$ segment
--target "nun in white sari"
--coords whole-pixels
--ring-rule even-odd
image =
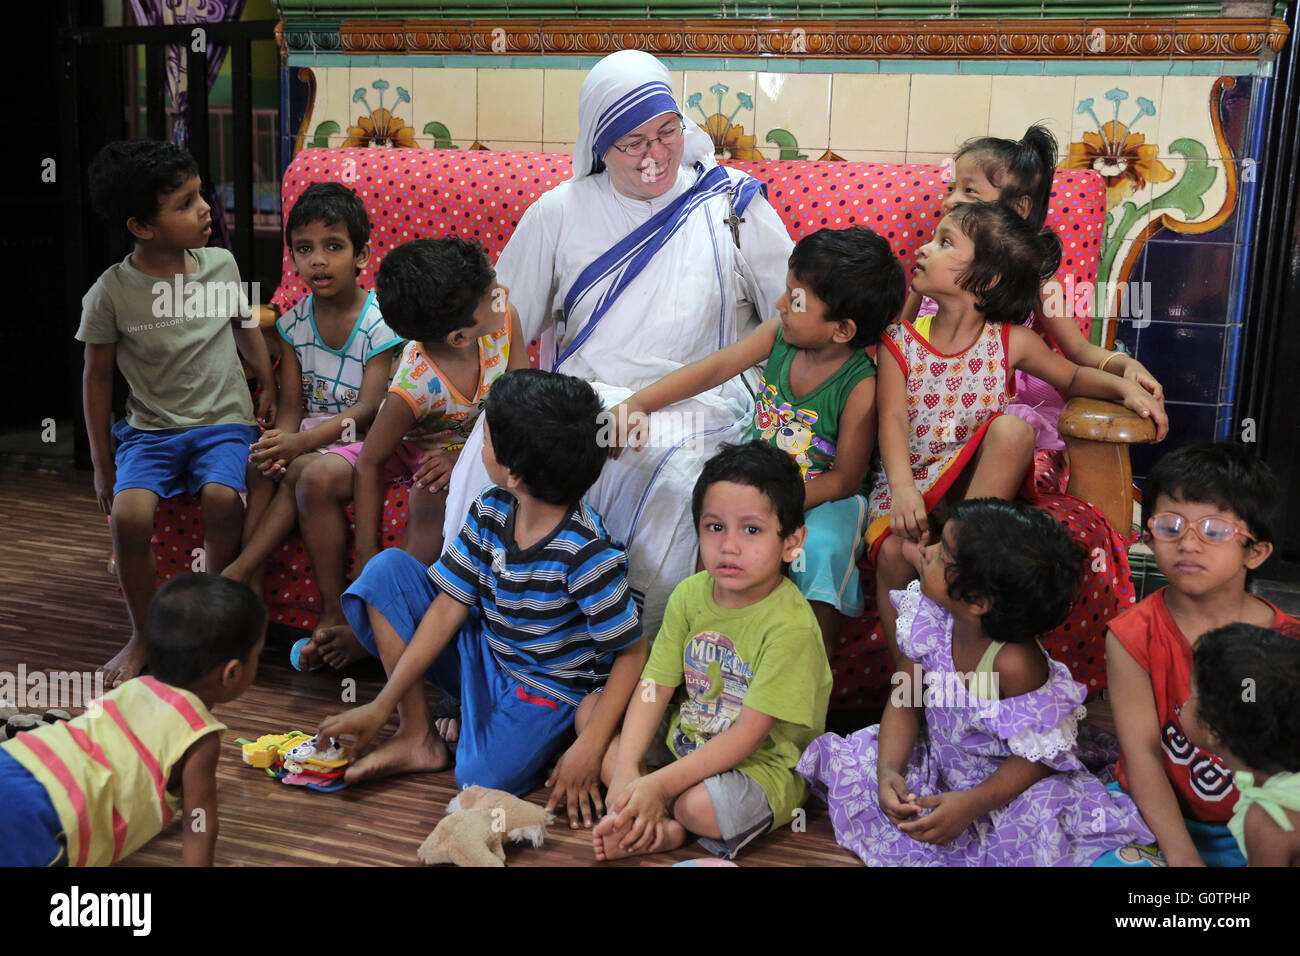
[[[519,313],[525,340],[542,338],[541,366],[582,378],[595,386],[608,407],[683,365],[699,359],[734,341],[772,314],[783,289],[792,240],[755,178],[716,165],[711,138],[693,122],[683,122],[667,69],[649,54],[628,50],[603,58],[585,79],[580,92],[580,123],[571,179],[538,198],[525,213],[497,262],[497,273]],[[650,446],[609,461],[586,499],[629,552],[629,583],[641,607],[644,632],[653,639],[671,589],[694,572],[697,541],[690,514],[691,491],[704,463],[720,442],[740,439],[753,412],[751,388],[740,378],[652,416]],[[481,462],[481,418],[456,464],[448,489],[444,540],[454,541],[474,497],[489,481]]]

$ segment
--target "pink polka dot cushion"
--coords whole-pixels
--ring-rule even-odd
[[[388,249],[412,239],[454,234],[478,239],[495,261],[526,208],[541,194],[571,176],[571,158],[566,154],[406,149],[333,148],[304,150],[295,157],[285,174],[282,196],[285,215],[311,182],[341,181],[363,198],[372,224],[372,256],[359,281],[368,288]],[[795,240],[819,229],[864,225],[888,239],[910,276],[918,248],[932,236],[946,190],[943,167],[934,165],[834,162],[763,161],[729,163],[767,184],[768,198]],[[1094,170],[1056,171],[1046,223],[1062,237],[1063,257],[1058,276],[1065,289],[1075,289],[1096,279],[1104,216],[1104,185]],[[271,302],[283,313],[308,291],[294,270],[285,248],[282,281]],[[1076,299],[1075,317],[1086,334],[1092,313],[1091,299]]]

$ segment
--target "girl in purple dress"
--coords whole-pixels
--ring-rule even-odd
[[[1014,502],[983,498],[956,505],[938,543],[906,546],[921,579],[890,595],[898,613],[893,690],[881,723],[843,738],[829,733],[813,741],[797,766],[816,794],[827,802],[838,842],[872,865],[1088,865],[1100,855],[1131,842],[1148,843],[1152,836],[1126,794],[1111,792],[1079,762],[1075,745],[1086,691],[1061,663],[1051,660],[1034,638],[1064,620],[1076,588],[1080,556],[1066,533],[1049,515]]]

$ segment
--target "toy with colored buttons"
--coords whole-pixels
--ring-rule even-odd
[[[286,785],[301,786],[321,792],[333,792],[348,786],[342,778],[350,758],[347,748],[330,738],[328,747],[318,748],[316,738],[296,730],[285,734],[261,736],[255,741],[237,740],[243,747],[244,762],[263,769]]]

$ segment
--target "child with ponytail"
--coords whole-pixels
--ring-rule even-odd
[[[991,137],[975,138],[964,143],[955,155],[953,172],[941,210],[944,217],[960,204],[980,201],[995,202],[1011,210],[1038,231],[1044,228],[1057,152],[1056,139],[1042,125],[1033,125],[1020,141]],[[1158,400],[1163,400],[1163,387],[1140,362],[1129,356],[1093,345],[1084,336],[1069,311],[1063,308],[1058,290],[1049,283],[1042,288],[1024,325],[1055,345],[1066,359],[1077,365],[1099,369],[1138,384]],[[1016,372],[1016,400],[1006,410],[1034,428],[1036,449],[1060,450],[1064,447],[1056,428],[1064,403],[1060,394],[1043,380],[1024,372]],[[936,304],[913,286],[900,317],[908,321],[936,312]]]
[[[895,618],[888,592],[904,587],[916,572],[901,552],[904,539],[925,543],[930,537],[929,516],[946,496],[951,502],[978,497],[1015,498],[1031,465],[1034,447],[1032,429],[1020,419],[1004,414],[1017,393],[1014,372],[1023,371],[1066,393],[1119,401],[1156,423],[1159,441],[1169,427],[1162,402],[1133,380],[1078,365],[1050,350],[1039,336],[1021,324],[1036,301],[1042,281],[1054,274],[1060,262],[1060,240],[1051,230],[1038,231],[1014,211],[994,202],[958,204],[940,223],[933,239],[919,250],[912,288],[937,302],[936,314],[891,324],[882,338],[878,361],[879,448],[884,468],[869,498],[867,543],[876,559],[878,604],[885,633],[893,648]]]

